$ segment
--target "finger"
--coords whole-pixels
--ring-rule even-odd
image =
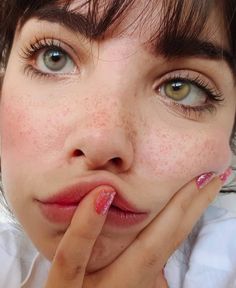
[[[157,267],[159,265],[160,269],[169,257],[179,245],[187,236],[191,231],[193,227],[204,211],[213,200],[223,184],[216,176],[213,180],[211,176],[208,181],[210,181],[204,188],[200,189],[197,187],[195,179],[186,185],[179,191],[175,195],[165,208],[152,222],[138,237],[135,244],[137,249],[143,253],[147,268]]]
[[[227,170],[223,175],[214,177],[214,175],[208,174],[208,177],[205,182],[205,186],[201,185],[196,185],[196,179],[192,181],[188,184],[176,194],[168,205],[156,219],[145,229],[144,233],[141,233],[137,242],[139,246],[140,244],[146,248],[147,262],[152,266],[158,265],[161,267],[169,257],[188,235],[205,210],[215,198],[219,192],[223,184],[225,175],[229,176],[230,170]],[[160,250],[158,247],[166,248]],[[152,236],[156,234],[156,238]],[[160,251],[156,253],[152,251]]]
[[[153,287],[156,283],[156,279],[152,276],[154,269],[156,274],[162,269],[162,263],[166,260],[162,255],[169,245],[168,241],[173,238],[172,236],[175,232],[185,212],[185,205],[186,208],[198,191],[195,180],[193,180],[182,188],[173,198],[163,210],[140,234],[125,252],[113,263],[108,272],[111,278],[113,272],[115,280],[116,275],[120,275],[119,279],[122,279],[122,287]],[[113,288],[120,287],[120,282],[116,280]],[[157,261],[160,263],[158,268]],[[127,267],[131,267],[128,270]]]
[[[114,188],[104,185],[98,187],[89,193],[81,202],[74,215],[70,225],[59,244],[54,258],[52,264],[46,286],[46,288],[74,288],[74,287],[78,288],[82,287],[87,264],[91,255],[94,244],[102,229],[106,216],[108,210],[114,198],[115,194]]]
[[[212,201],[221,188],[222,184],[218,177],[210,181],[213,176],[207,180],[211,182],[203,188],[199,190],[195,179],[183,187],[173,198],[164,209],[140,234],[131,246],[124,252],[116,263],[116,267],[119,271],[119,275],[123,275],[122,279],[128,279],[125,281],[131,281],[123,287],[144,287],[140,283],[145,282],[146,287],[152,287],[154,279],[156,279],[151,276],[155,276],[157,272],[161,270],[169,257],[175,251],[177,239],[184,239],[192,229],[195,224],[203,212]],[[185,234],[178,235],[180,227],[184,221],[187,221]],[[126,267],[133,267],[127,271]],[[120,265],[120,263],[125,263],[125,265]],[[185,219],[189,217],[190,221]],[[134,282],[136,285],[132,286]]]
[[[207,186],[202,188],[200,192],[196,195],[186,211],[185,217],[183,219],[182,224],[178,230],[179,230],[177,235],[176,236],[176,242],[175,247],[177,248],[183,241],[191,231],[193,227],[197,222],[202,215],[204,211],[212,202],[213,201],[220,190],[225,181],[225,175],[229,176],[229,173],[231,173],[231,170],[227,170],[225,173],[218,177],[215,177]]]

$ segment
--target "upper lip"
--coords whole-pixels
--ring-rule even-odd
[[[116,184],[112,181],[105,179],[93,179],[90,177],[91,179],[82,180],[79,182],[66,187],[59,191],[54,194],[48,198],[44,199],[40,199],[39,202],[46,204],[56,204],[64,206],[78,205],[81,200],[91,191],[97,187],[104,185],[110,186],[116,191],[116,195],[112,203],[112,205],[124,211],[132,213],[140,214],[147,213],[146,211],[141,211],[134,206],[125,199],[122,192]]]

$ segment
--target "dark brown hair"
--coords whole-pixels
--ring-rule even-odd
[[[187,54],[191,56],[192,48],[198,46],[198,40],[213,9],[217,8],[222,15],[222,25],[224,25],[228,40],[230,49],[226,52],[222,47],[218,47],[218,50],[207,43],[202,43],[199,47],[199,53],[206,51],[213,58],[225,57],[235,75],[236,69],[236,0],[162,0],[162,12],[156,15],[162,19],[157,26],[153,12],[159,0],[151,0],[146,2],[142,11],[133,24],[137,24],[141,26],[147,21],[151,22],[152,27],[156,27],[156,33],[150,38],[150,42],[154,43],[158,41],[158,49],[165,57],[175,57],[182,56]],[[30,18],[33,17],[44,19],[45,16],[52,21],[62,22],[77,28],[78,31],[83,30],[87,37],[91,39],[100,38],[114,25],[118,25],[127,16],[127,12],[134,8],[139,1],[137,0],[90,0],[78,1],[80,7],[86,12],[78,17],[76,8],[71,14],[65,13],[68,9],[71,2],[77,2],[70,0],[65,1],[55,0],[1,0],[0,5],[0,73],[5,69],[11,49],[17,25],[21,25]],[[236,152],[236,141],[234,136],[236,133],[236,122],[231,137],[231,144],[232,150]],[[57,13],[52,13],[56,9]]]
[[[26,21],[32,17],[44,18],[46,13],[48,18],[60,22],[63,17],[66,17],[63,23],[67,22],[74,26],[85,31],[88,38],[95,38],[102,37],[111,26],[122,21],[126,14],[130,10],[137,4],[138,0],[90,0],[78,1],[78,9],[82,8],[85,12],[80,18],[76,17],[76,10],[75,8],[68,18],[64,12],[69,8],[71,2],[77,2],[72,0],[67,0],[63,1],[57,0],[1,0],[0,7],[0,63],[3,68],[6,66],[17,25]],[[236,0],[174,0],[162,0],[162,11],[157,15],[161,17],[160,24],[156,25],[155,20],[151,16],[159,0],[151,0],[144,4],[144,9],[137,18],[135,22],[142,23],[152,21],[151,25],[156,27],[156,33],[149,41],[154,41],[158,38],[162,38],[161,45],[159,48],[164,55],[168,56],[171,49],[171,56],[180,56],[183,49],[183,43],[191,44],[195,44],[195,40],[199,38],[209,17],[213,9],[217,8],[222,15],[222,23],[225,27],[230,45],[230,50],[227,56],[232,67],[236,67],[236,6]],[[57,7],[57,17],[53,12]],[[192,48],[190,44],[189,55]]]

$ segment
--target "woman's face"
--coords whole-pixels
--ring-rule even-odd
[[[108,264],[117,257],[165,206],[180,188],[195,177],[210,170],[218,174],[228,167],[231,157],[229,142],[235,115],[235,93],[233,76],[229,66],[225,60],[210,59],[208,55],[200,56],[193,51],[193,55],[167,59],[159,53],[154,54],[148,45],[144,45],[150,31],[150,25],[145,25],[135,30],[132,25],[120,36],[123,27],[127,27],[138,14],[142,4],[138,4],[135,10],[122,23],[106,34],[105,38],[99,42],[86,39],[83,35],[55,22],[31,19],[16,33],[5,76],[1,98],[1,158],[3,185],[6,196],[15,214],[37,247],[47,258],[52,259],[58,244],[72,220],[66,206],[56,213],[54,208],[46,214],[39,203],[71,185],[89,183],[93,185],[108,184],[114,187],[118,192],[117,198],[122,197],[140,212],[147,213],[141,221],[135,221],[140,217],[131,213],[125,219],[121,219],[125,212],[118,212],[112,220],[107,222],[96,244],[88,270],[95,270]],[[211,16],[208,25],[208,35],[215,35],[210,39],[206,33],[204,40],[227,48],[227,42],[224,37],[223,29],[212,32],[211,28],[218,27],[216,13]],[[224,100],[215,103],[209,98],[211,93]]]

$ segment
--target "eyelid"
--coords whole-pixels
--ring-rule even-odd
[[[222,91],[221,90],[212,79],[199,72],[194,71],[192,70],[180,69],[178,70],[177,70],[166,73],[162,76],[154,83],[153,88],[155,90],[162,85],[167,82],[176,79],[180,79],[188,81],[193,84],[195,83],[193,82],[198,82],[196,80],[200,81],[209,89],[215,94],[219,96],[219,97],[223,95]]]

